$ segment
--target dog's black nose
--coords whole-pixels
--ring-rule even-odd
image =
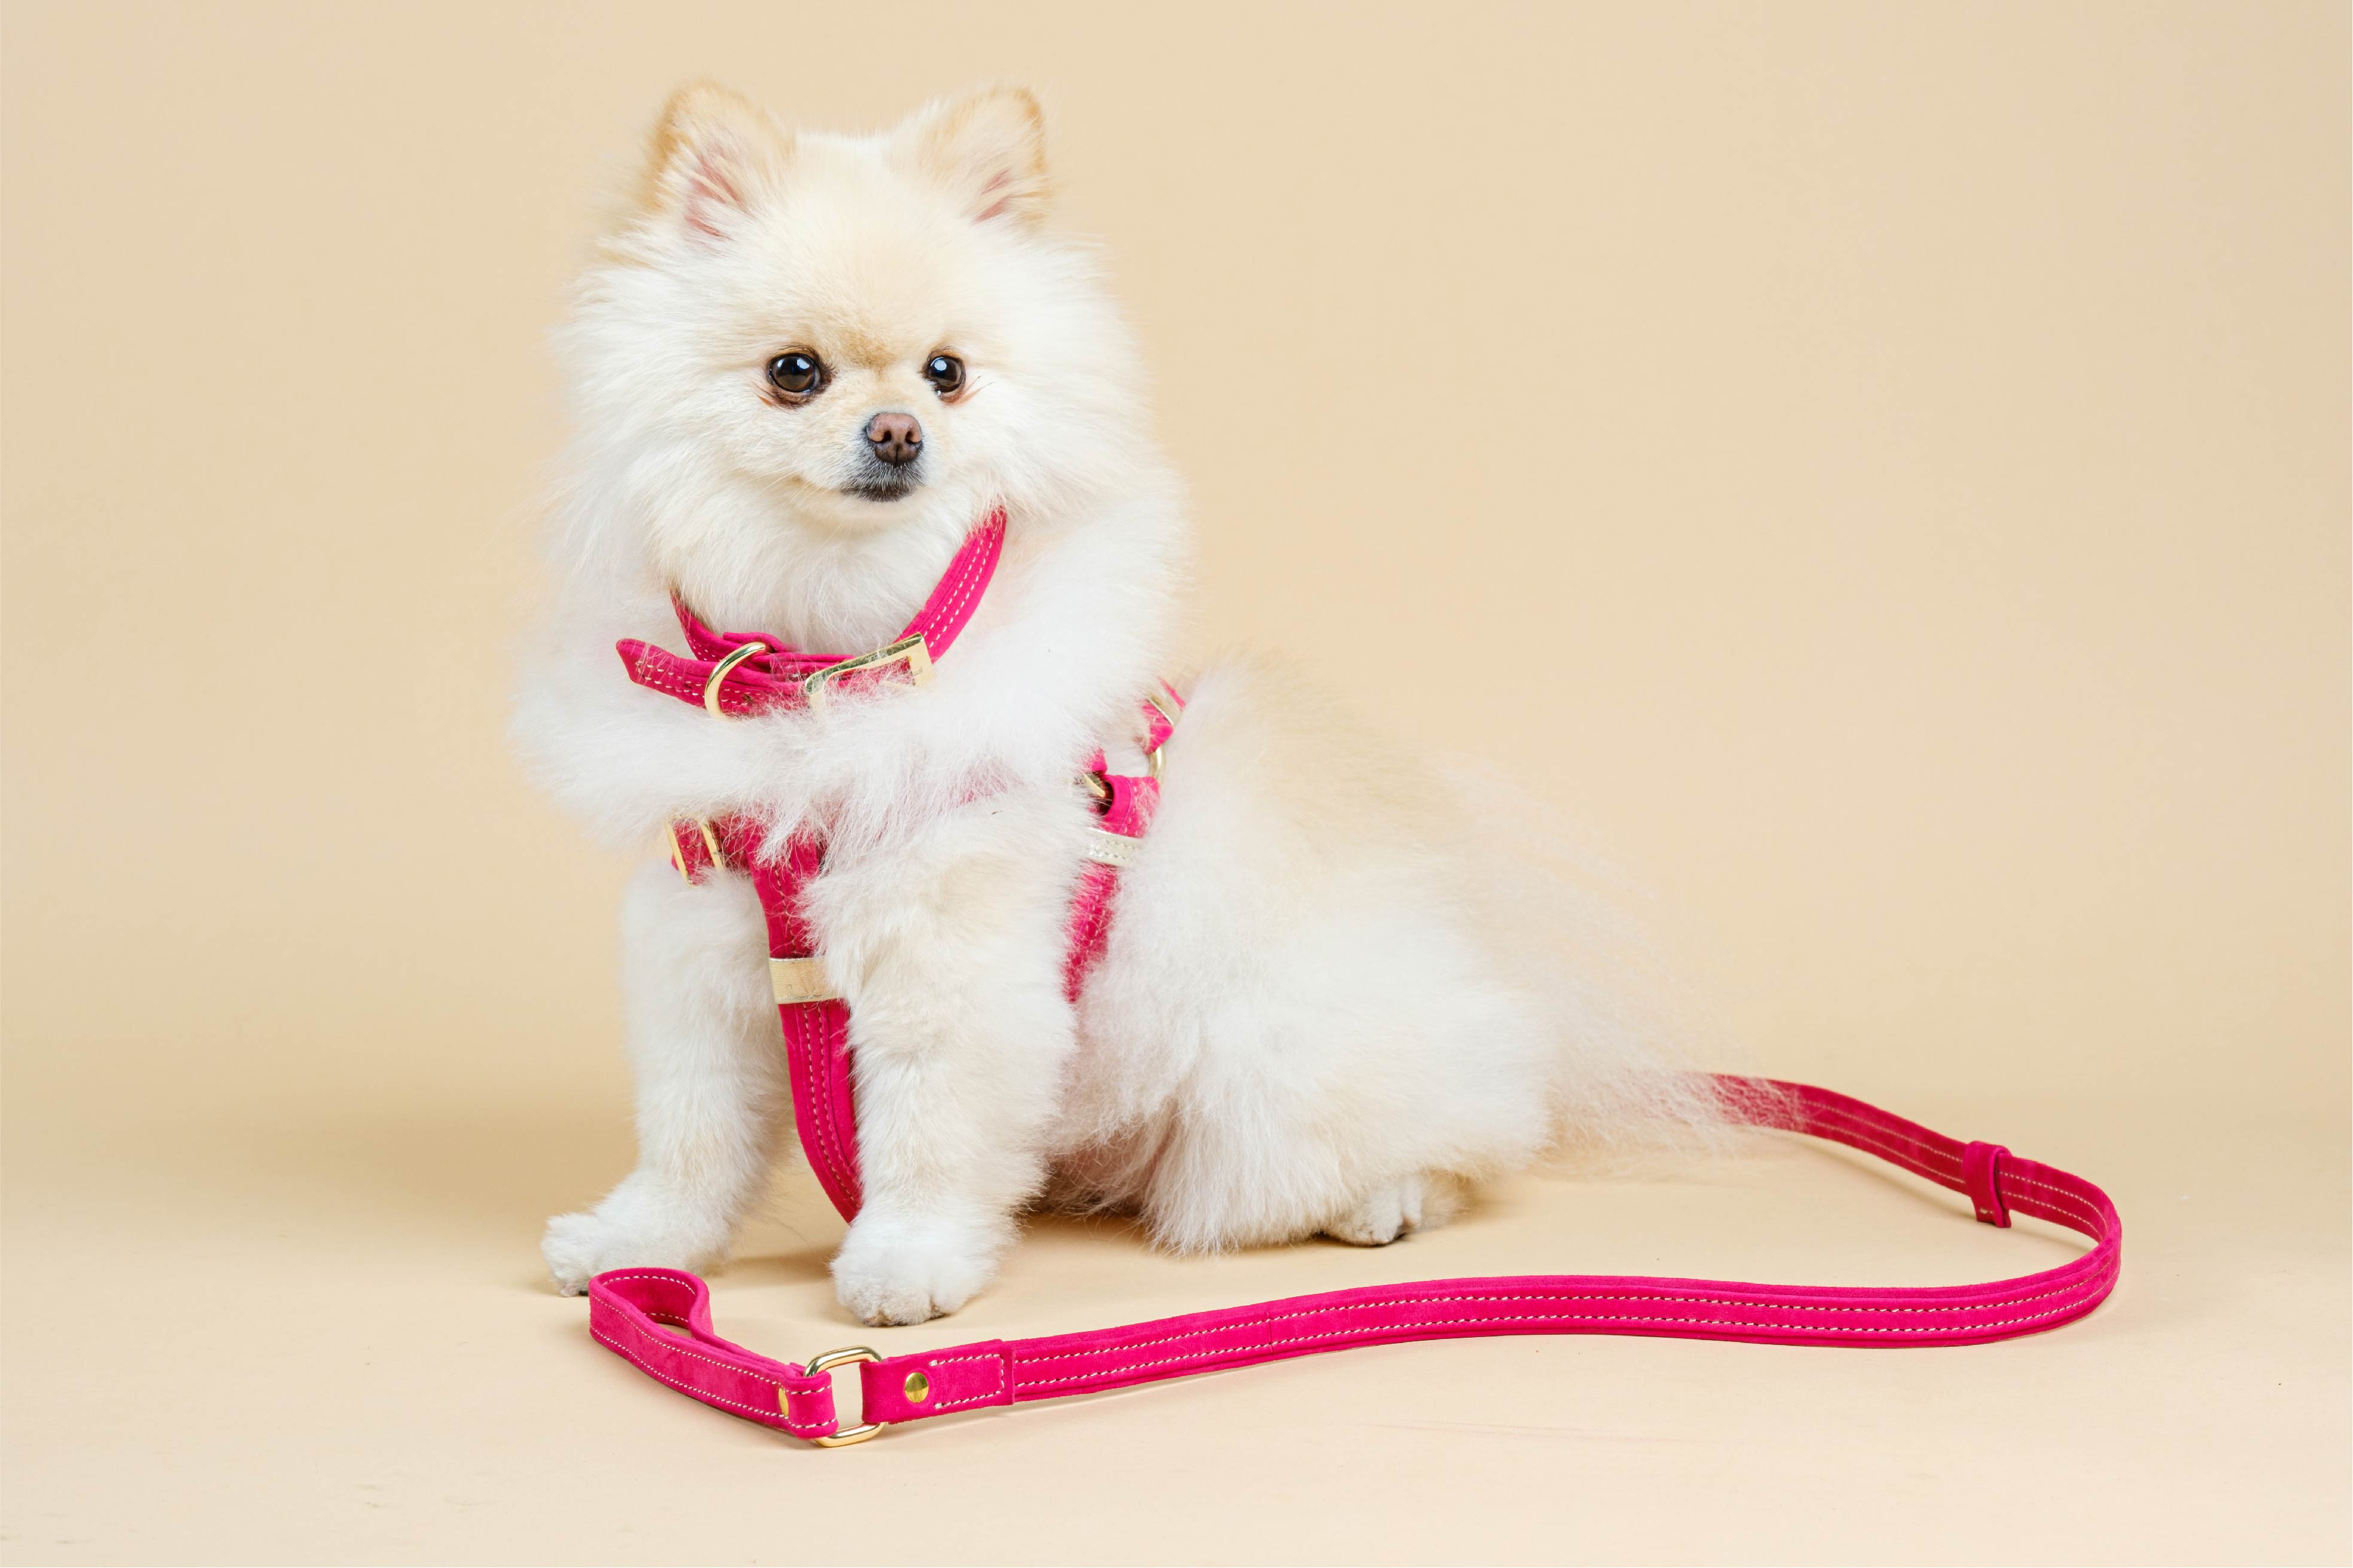
[[[919,422],[910,414],[891,412],[875,415],[865,428],[865,437],[874,457],[882,462],[895,467],[909,464],[920,456],[923,437]]]

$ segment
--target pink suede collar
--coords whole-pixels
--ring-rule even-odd
[[[616,646],[632,681],[733,717],[807,704],[813,676],[858,662],[842,657],[807,653],[766,635],[727,634],[712,631],[677,597],[672,604],[692,656],[685,658],[637,638],[624,639]],[[913,639],[924,649],[923,666],[945,654],[969,621],[998,566],[1008,518],[997,509],[969,533],[934,591],[892,647]],[[879,680],[906,668],[903,664],[876,664],[871,679]]]

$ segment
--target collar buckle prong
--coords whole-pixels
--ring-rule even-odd
[[[925,685],[932,677],[932,661],[923,635],[917,633],[870,652],[814,671],[803,679],[803,691],[811,710],[822,710],[830,686],[839,679],[862,671],[878,670],[894,663],[903,664],[913,685]]]

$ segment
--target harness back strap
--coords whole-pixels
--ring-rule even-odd
[[[1984,1142],[1961,1142],[1862,1101],[1813,1086],[1719,1076],[1710,1079],[1731,1116],[1748,1124],[1809,1134],[1866,1152],[1968,1197],[1978,1220],[2005,1227],[2018,1212],[2075,1230],[2094,1241],[2091,1250],[2051,1270],[1982,1284],[1893,1289],[1778,1286],[1670,1278],[1556,1275],[1472,1278],[1350,1289],[1101,1330],[891,1356],[856,1346],[798,1364],[772,1361],[715,1335],[705,1283],[691,1274],[657,1268],[614,1270],[590,1282],[592,1335],[649,1376],[713,1407],[828,1447],[860,1440],[886,1426],[983,1408],[1078,1394],[1360,1345],[1488,1335],[1607,1333],[1855,1347],[1957,1344],[2006,1339],[2053,1328],[2086,1314],[2108,1295],[2121,1268],[2121,1222],[2108,1196],[2089,1181]],[[862,1421],[846,1426],[836,1410],[830,1367],[860,1364]]]

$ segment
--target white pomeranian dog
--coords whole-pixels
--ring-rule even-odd
[[[1180,491],[1149,432],[1144,366],[1085,247],[1055,231],[1039,107],[1025,90],[989,88],[932,105],[876,137],[794,132],[727,90],[699,85],[667,106],[641,181],[607,228],[560,342],[575,426],[551,544],[556,583],[524,675],[516,731],[551,792],[613,839],[656,843],[668,822],[731,816],[762,825],[766,854],[817,831],[828,847],[804,908],[850,1016],[864,1200],[831,1266],[841,1304],[868,1323],[913,1323],[957,1309],[992,1279],[1026,1209],[1045,1203],[1132,1212],[1165,1247],[1196,1251],[1323,1236],[1374,1246],[1441,1222],[1475,1182],[1527,1163],[1562,1138],[1589,1142],[1695,1114],[1660,1064],[1594,903],[1541,870],[1523,807],[1366,738],[1292,676],[1250,660],[1174,666],[1189,545]],[[791,1107],[760,904],[739,868],[689,884],[657,858],[629,886],[622,915],[628,1042],[638,1081],[638,1164],[596,1207],[549,1223],[543,1256],[562,1290],[623,1265],[700,1268],[722,1258],[789,1136]],[[818,706],[726,721],[632,683],[614,659],[617,638],[677,643],[672,596],[706,625],[850,654],[896,638],[977,522],[1002,509],[1003,562],[967,627],[928,685],[885,684]],[[1166,676],[1188,701],[1166,751],[1160,810],[1118,879],[1107,942],[1072,998],[1065,987],[1066,927],[1096,815],[1082,776],[1095,752],[1140,773],[1139,702]]]

